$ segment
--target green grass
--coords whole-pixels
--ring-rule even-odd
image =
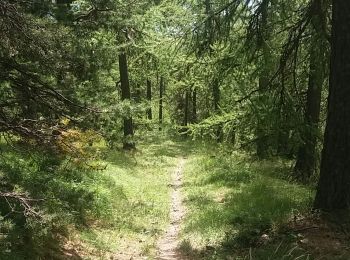
[[[113,209],[114,221],[112,226],[102,227],[98,224],[95,228],[83,229],[80,233],[77,239],[82,242],[82,251],[87,259],[107,259],[111,256],[118,258],[119,253],[123,256],[130,254],[135,255],[154,257],[156,242],[169,223],[170,192],[168,184],[170,183],[170,174],[177,165],[179,156],[186,155],[190,149],[189,143],[183,142],[173,141],[161,136],[149,137],[149,140],[138,143],[138,151],[134,154],[120,150],[111,151],[107,149],[102,151],[104,158],[100,163],[109,165],[103,174],[111,177],[116,186],[119,187],[119,191],[111,194],[112,200],[117,202]]]
[[[184,194],[186,199],[187,215],[182,232],[182,250],[194,258],[205,259],[283,259],[292,259],[296,256],[301,256],[303,252],[291,245],[289,237],[286,237],[286,242],[280,245],[276,243],[264,248],[257,247],[259,240],[263,234],[273,235],[296,214],[307,212],[313,197],[313,193],[309,188],[294,184],[287,180],[287,173],[290,168],[289,163],[281,160],[258,162],[253,162],[253,158],[243,154],[237,153],[230,154],[217,150],[211,151],[207,148],[202,148],[188,160],[185,172]],[[290,258],[286,257],[291,249]],[[233,258],[225,258],[229,256]]]
[[[53,229],[59,220],[67,229],[68,238],[57,242],[65,241],[63,253],[75,253],[84,259],[124,259],[128,256],[155,258],[156,242],[169,224],[170,190],[170,174],[178,164],[179,157],[183,156],[187,158],[184,175],[183,192],[187,214],[183,224],[181,239],[181,250],[194,259],[297,259],[308,259],[306,253],[294,244],[293,234],[280,235],[280,230],[293,216],[308,211],[313,195],[312,189],[289,182],[287,175],[291,165],[288,161],[279,160],[258,162],[248,155],[236,152],[231,154],[215,148],[216,144],[204,144],[188,141],[182,138],[172,139],[164,135],[149,136],[138,143],[138,149],[136,153],[122,151],[121,149],[107,149],[102,143],[93,148],[98,150],[102,160],[88,163],[94,165],[107,165],[106,169],[101,171],[82,171],[72,168],[65,169],[65,163],[55,162],[50,157],[44,158],[40,153],[32,159],[14,152],[6,146],[0,148],[10,160],[2,162],[6,167],[0,175],[0,179],[29,192],[35,197],[50,196],[55,200],[47,200],[44,207],[52,221]],[[48,250],[46,257],[60,253],[43,245],[36,250]],[[272,241],[264,245],[260,245],[262,234],[268,234]],[[42,228],[38,225],[27,230],[42,232]],[[11,229],[11,225],[3,222],[1,229]],[[273,240],[277,233],[282,242]]]

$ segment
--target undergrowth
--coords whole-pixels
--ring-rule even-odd
[[[0,185],[1,189],[0,208],[0,259],[25,259],[48,258],[52,252],[61,250],[62,237],[67,237],[72,229],[87,227],[97,220],[107,225],[113,222],[114,210],[117,206],[117,200],[112,200],[111,195],[118,196],[123,200],[123,191],[108,175],[77,164],[68,158],[64,158],[48,150],[33,149],[29,146],[14,143],[12,147],[2,143],[0,161]]]
[[[47,259],[63,257],[65,259],[76,256],[86,259],[128,259],[132,257],[155,257],[156,242],[169,223],[170,191],[170,174],[176,166],[180,156],[187,157],[184,178],[183,190],[187,212],[181,236],[181,251],[192,259],[311,259],[308,253],[296,244],[294,234],[282,231],[290,221],[308,212],[312,201],[313,193],[311,188],[291,182],[288,178],[290,161],[279,159],[271,161],[254,161],[251,156],[238,152],[229,152],[218,149],[210,151],[209,146],[187,141],[171,140],[166,136],[158,135],[139,142],[137,150],[126,152],[117,148],[109,149],[102,143],[95,143],[90,152],[96,155],[83,162],[74,160],[36,149],[33,151],[26,147],[19,145],[14,148],[1,144],[0,171],[1,192],[6,191],[11,195],[16,193],[19,197],[0,198],[0,259]]]
[[[67,259],[77,257],[85,259],[107,259],[111,257],[117,259],[128,257],[128,255],[155,255],[156,241],[163,232],[169,221],[169,192],[170,174],[178,162],[178,158],[191,148],[187,144],[170,140],[165,136],[158,134],[154,136],[147,135],[148,140],[140,141],[137,150],[127,152],[117,148],[110,149],[102,142],[86,142],[78,136],[71,142],[74,149],[81,151],[79,156],[71,152],[56,152],[49,149],[38,149],[34,146],[17,142],[10,144],[1,142],[0,174],[0,259]]]
[[[73,238],[73,248],[79,248],[79,255],[88,259],[129,259],[133,257],[140,258],[148,256],[154,259],[156,252],[156,242],[163,233],[169,223],[170,193],[170,174],[178,164],[179,157],[188,153],[191,148],[189,143],[171,140],[166,136],[157,134],[156,136],[148,135],[146,140],[138,142],[137,150],[125,152],[118,149],[111,150],[106,148],[101,150],[102,156],[101,164],[106,164],[107,168],[103,173],[108,176],[123,192],[123,199],[117,194],[112,193],[110,199],[119,203],[113,210],[114,220],[111,226],[95,226],[91,228],[82,230]]]
[[[183,229],[181,248],[184,254],[200,259],[294,259],[294,257],[301,257],[298,259],[307,259],[308,255],[300,248],[293,246],[292,242],[293,238],[286,236],[281,244],[273,242],[274,236],[290,221],[294,218],[309,211],[313,195],[311,188],[292,183],[288,179],[288,173],[290,169],[290,163],[284,160],[262,161],[255,161],[252,157],[245,154],[236,152],[230,153],[217,149],[212,152],[202,148],[189,160],[185,173],[184,191],[186,199],[185,204],[188,210]],[[265,243],[271,245],[261,247]]]

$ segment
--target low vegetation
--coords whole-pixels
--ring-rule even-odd
[[[77,163],[74,159],[59,160],[52,154],[46,154],[29,150],[22,145],[17,145],[15,150],[2,143],[1,172],[1,182],[13,186],[13,192],[8,194],[2,206],[5,221],[1,223],[1,257],[8,259],[20,259],[40,256],[45,259],[64,253],[68,256],[72,254],[90,258],[103,259],[113,256],[118,259],[118,254],[125,255],[155,255],[155,242],[162,232],[168,222],[169,200],[169,183],[170,173],[176,165],[178,157],[181,153],[181,145],[167,139],[157,138],[157,144],[146,143],[140,146],[138,150],[125,153],[121,150],[110,151],[105,145],[98,143],[90,149],[98,154],[98,158],[88,160],[86,164]]]
[[[76,238],[78,242],[82,243],[78,246],[80,255],[86,255],[87,258],[93,255],[97,259],[107,259],[111,257],[115,259],[129,259],[130,257],[155,256],[156,242],[165,229],[169,221],[169,210],[170,206],[169,193],[170,174],[176,166],[178,160],[177,156],[181,155],[181,145],[164,138],[157,138],[157,143],[149,143],[151,142],[140,143],[138,150],[125,153],[122,150],[113,152],[108,152],[101,163],[108,165],[103,174],[109,177],[111,182],[115,184],[119,189],[114,189],[110,190],[109,198],[117,205],[110,212],[113,217],[113,223],[105,225],[97,222],[93,227],[81,231]]]
[[[294,219],[309,213],[312,204],[313,190],[309,187],[290,182],[289,179],[291,166],[289,161],[285,160],[263,161],[256,161],[248,155],[214,150],[210,153],[201,151],[190,159],[189,166],[186,170],[184,189],[186,196],[186,204],[188,212],[182,232],[182,247],[184,254],[188,254],[195,259],[226,259],[225,256],[247,257],[249,260],[249,254],[257,255],[255,247],[262,244],[267,244]],[[281,259],[282,254],[278,253],[273,259]],[[295,254],[291,254],[289,259],[298,256],[296,250]],[[266,253],[273,255],[273,248]],[[258,257],[253,259],[263,259]]]

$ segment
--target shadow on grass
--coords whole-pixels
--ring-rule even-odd
[[[34,241],[27,242],[23,241],[17,237],[17,240],[12,238],[7,239],[2,237],[0,240],[0,259],[12,260],[35,259],[56,259],[79,260],[83,259],[77,251],[73,248],[65,248],[60,240],[52,237],[47,241],[39,247]]]
[[[196,234],[196,237],[185,238],[181,246],[182,252],[193,259],[226,259],[226,256],[231,256],[236,252],[240,252],[246,248],[254,247],[261,242],[262,235],[275,231],[282,224],[288,221],[295,213],[307,210],[311,195],[309,190],[303,187],[294,185],[280,179],[271,177],[264,172],[275,168],[271,166],[267,167],[251,166],[244,164],[231,163],[230,161],[219,158],[206,159],[200,163],[203,167],[200,179],[196,184],[187,184],[187,188],[191,193],[187,198],[187,206],[191,209],[183,231],[184,234]],[[210,196],[210,191],[214,186],[217,191],[224,186],[226,190],[224,197],[219,201],[214,198],[215,194]],[[273,259],[279,259],[287,252],[281,248]],[[201,247],[194,248],[191,242],[198,243],[197,238],[202,236]],[[296,250],[295,253],[298,257],[300,252]],[[190,189],[198,189],[194,193]],[[203,240],[205,240],[205,245],[203,248]],[[258,258],[262,260],[271,258]],[[286,260],[295,258],[282,258]]]
[[[167,157],[174,158],[182,156],[186,157],[189,156],[196,147],[200,147],[196,143],[187,138],[175,137],[171,138],[164,136],[149,136],[146,141],[139,143],[135,151],[126,151],[120,148],[114,149],[104,148],[100,149],[103,156],[104,161],[125,169],[132,169],[136,167],[140,167],[145,160],[156,160],[160,157]]]
[[[101,152],[103,156],[103,161],[119,167],[125,169],[131,169],[135,168],[136,165],[137,167],[137,160],[132,152],[128,151],[125,151],[121,149],[117,149],[103,148]]]
[[[237,185],[245,184],[250,183],[256,179],[256,176],[252,174],[252,173],[249,169],[245,169],[243,168],[239,169],[228,167],[224,167],[222,168],[216,168],[212,170],[212,172],[204,182],[204,184],[215,184],[221,186],[234,187]],[[217,165],[217,167],[221,167],[221,165]]]
[[[155,157],[165,156],[168,157],[175,157],[184,156],[184,157],[188,156],[191,152],[191,148],[189,142],[181,142],[166,141],[166,142],[159,144],[155,144],[151,145],[147,148],[147,152],[148,152],[150,156]]]

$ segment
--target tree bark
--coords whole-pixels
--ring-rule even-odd
[[[259,36],[258,43],[259,47],[262,49],[262,67],[260,71],[258,86],[259,92],[259,103],[264,105],[267,103],[267,99],[266,92],[269,84],[271,71],[271,53],[270,48],[267,43],[267,40],[269,36],[268,30],[269,30],[267,22],[268,22],[268,7],[271,0],[263,0],[261,4],[261,14],[262,18],[261,27],[262,28]],[[268,122],[266,122],[266,115],[267,111],[262,110],[258,119],[256,132],[257,138],[257,150],[256,152],[258,157],[261,159],[268,157],[269,153],[270,146],[269,141],[268,126]]]
[[[152,109],[151,105],[152,97],[152,84],[150,80],[148,78],[147,83],[147,99],[149,103],[149,108],[147,110],[147,118],[150,120],[152,120]]]
[[[128,72],[127,57],[125,51],[119,54],[119,69],[120,73],[121,89],[121,95],[122,101],[127,100],[131,100],[131,93],[130,89]],[[131,149],[135,149],[135,144],[132,139],[134,135],[133,122],[131,114],[123,119],[123,129],[124,135],[123,148],[128,150]]]
[[[325,78],[325,74],[324,65],[327,64],[326,55],[326,38],[323,32],[323,25],[325,21],[324,17],[326,11],[324,7],[323,0],[314,1],[312,22],[313,28],[310,49],[310,56],[309,67],[310,65],[309,77],[305,115],[306,128],[303,132],[303,144],[299,149],[296,164],[294,170],[295,178],[306,183],[315,172],[317,165],[317,137],[319,133],[319,120],[320,114],[322,89]]]
[[[159,90],[159,118],[158,116],[159,120],[159,130],[162,130],[163,118],[163,100],[164,84],[164,79],[162,75],[160,79]]]
[[[220,91],[219,82],[217,78],[216,77],[213,81],[212,85],[213,103],[215,113],[220,113]]]
[[[214,42],[214,26],[213,17],[209,17],[212,15],[213,15],[213,10],[212,5],[210,0],[205,0],[205,13],[207,17],[206,21],[205,22],[205,45],[202,47],[205,49],[209,48],[209,52],[211,55],[212,51],[212,45]],[[202,49],[201,52],[203,51]]]
[[[212,16],[214,13],[214,9],[210,0],[205,0],[204,4],[205,6],[205,13],[207,17],[205,24],[205,36],[204,40],[205,43],[204,48],[209,50],[209,56],[213,56],[213,50],[212,45],[214,44],[215,40],[215,23]],[[217,77],[218,76],[214,74],[210,83],[209,81],[209,89],[211,88],[213,103],[214,113],[219,115],[220,111],[220,88],[219,81]],[[216,139],[219,143],[223,141],[223,133],[222,126],[218,124],[216,131],[215,136],[216,134]]]
[[[221,96],[219,82],[217,78],[214,78],[212,85],[212,89],[213,101],[214,111],[216,115],[220,114],[221,113],[220,108],[220,94]],[[220,143],[223,141],[223,131],[222,126],[221,124],[216,126],[216,141]]]
[[[189,122],[189,103],[190,95],[189,90],[186,90],[185,95],[185,100],[184,115],[184,119],[183,126],[187,126]]]
[[[263,159],[267,157],[268,158],[270,145],[269,146],[268,126],[266,121],[266,117],[265,113],[268,113],[265,111],[259,111],[261,115],[258,116],[256,133],[257,137],[256,146],[257,144],[257,151],[256,151],[258,158]],[[266,89],[269,83],[269,79],[264,72],[262,74],[259,79],[259,103],[262,104],[266,103],[267,101],[266,93]]]
[[[197,90],[198,89],[194,88],[192,94],[192,123],[196,123],[197,121]]]
[[[136,87],[134,91],[134,99],[136,103],[141,103],[142,98],[141,97],[141,89],[140,84],[136,84]]]
[[[338,0],[332,0],[333,14],[331,44],[331,62],[328,105],[328,113],[321,164],[320,178],[314,205],[315,208],[327,211],[334,211],[340,209],[348,209],[350,200],[350,115],[350,42],[350,1]]]

